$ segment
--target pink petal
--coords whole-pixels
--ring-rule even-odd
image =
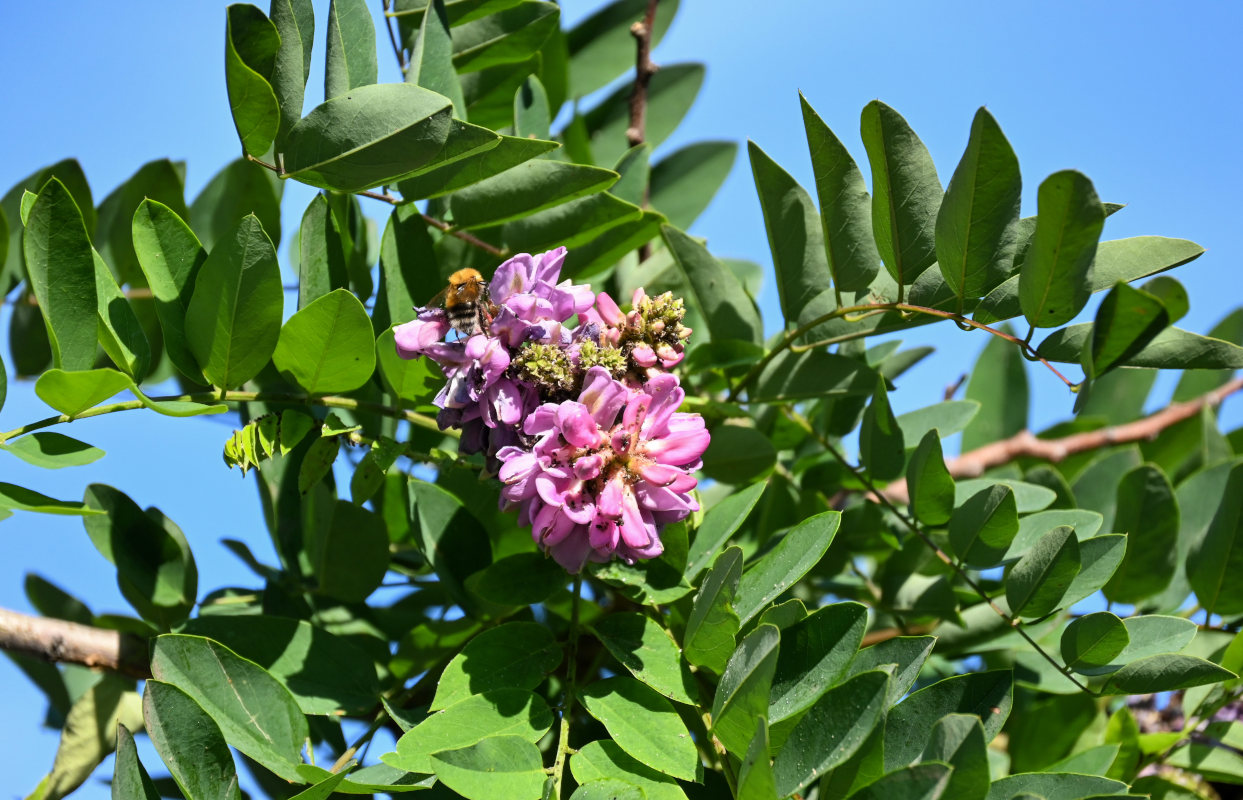
[[[557,424],[563,438],[575,447],[586,448],[597,446],[601,438],[601,434],[595,420],[586,406],[581,403],[573,401],[564,401],[557,409]]]
[[[597,511],[600,516],[615,520],[621,518],[623,510],[624,480],[618,475],[607,481],[600,493],[597,500]]]
[[[625,386],[611,377],[605,368],[597,366],[589,368],[584,376],[583,385],[578,401],[585,405],[600,428],[607,429],[613,425],[618,412],[625,403],[629,393]]]
[[[636,470],[644,480],[655,486],[669,486],[680,476],[685,475],[682,471],[674,467],[650,462],[638,464]]]
[[[619,540],[619,527],[614,521],[601,519],[589,525],[589,540],[592,547],[598,551],[611,552],[616,548]]]
[[[705,430],[672,433],[665,437],[648,441],[645,448],[647,454],[661,463],[676,466],[684,465],[699,459],[710,443],[710,434]]]
[[[576,460],[573,468],[575,477],[584,481],[593,479],[599,475],[604,461],[603,456],[596,454],[582,457]]]
[[[587,537],[575,535],[565,539],[555,546],[550,546],[548,550],[554,559],[559,564],[571,574],[577,574],[582,568],[593,552]]]
[[[640,343],[631,350],[631,356],[635,363],[644,368],[648,368],[656,365],[658,361],[655,351],[648,345],[644,343]]]
[[[596,309],[602,321],[611,326],[618,326],[623,322],[625,318],[615,301],[606,292],[601,292],[596,297]]]
[[[508,484],[524,479],[536,469],[537,465],[535,454],[528,452],[524,452],[515,447],[507,447],[497,452],[497,457],[503,461],[498,476],[502,482]]]
[[[646,547],[656,535],[654,527],[645,521],[632,491],[626,490],[623,497],[620,533],[622,540],[629,546],[633,548]]]
[[[652,377],[645,385],[645,391],[653,397],[645,426],[648,430],[648,438],[654,438],[661,436],[667,431],[672,415],[683,401],[685,394],[676,376],[669,374],[663,374]]]

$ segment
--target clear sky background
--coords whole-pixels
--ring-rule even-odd
[[[1106,223],[1105,238],[1153,234],[1193,239],[1209,249],[1199,260],[1172,273],[1189,289],[1193,308],[1179,326],[1203,333],[1241,302],[1243,252],[1236,204],[1243,168],[1239,153],[1242,4],[1227,2],[1059,2],[1039,3],[788,0],[683,0],[678,16],[653,58],[660,64],[697,60],[708,63],[706,83],[695,106],[656,158],[696,139],[753,139],[814,193],[797,96],[800,89],[868,172],[857,123],[864,104],[877,97],[900,111],[928,146],[944,185],[962,153],[975,109],[986,104],[1008,136],[1024,169],[1024,214],[1035,213],[1035,189],[1046,175],[1063,168],[1076,168],[1090,176],[1103,200],[1129,204]],[[72,155],[82,161],[97,203],[145,162],[160,157],[186,160],[188,201],[240,150],[230,118],[223,80],[224,1],[216,0],[130,0],[124,3],[5,3],[0,21],[0,69],[5,85],[0,141],[0,193],[37,168]],[[225,585],[255,586],[257,580],[217,543],[224,536],[247,541],[262,560],[273,561],[253,483],[223,465],[220,454],[235,417],[180,420],[135,412],[82,421],[59,430],[109,451],[94,465],[50,473],[4,457],[0,477],[63,499],[78,499],[89,482],[112,483],[143,505],[157,504],[186,531],[199,565],[200,594]],[[19,513],[0,523],[0,606],[30,612],[22,587],[26,573],[36,572],[86,601],[95,613],[131,613],[116,587],[113,569],[89,544],[80,520]],[[1,797],[24,797],[50,768],[59,733],[37,729],[45,709],[42,697],[7,659],[0,658],[0,702],[8,722],[0,733]],[[693,228],[717,255],[752,259],[770,271],[761,302],[770,331],[779,317],[765,232],[743,146],[733,173],[714,203]],[[942,324],[908,333],[907,343],[931,343],[939,352],[903,378],[891,399],[899,413],[940,400],[943,387],[969,368],[985,339]],[[1029,368],[1036,430],[1069,415],[1073,399],[1052,374]],[[11,381],[1,431],[51,414],[27,384]],[[281,260],[287,266],[288,242],[313,191],[291,182],[286,186]],[[316,0],[317,49],[306,109],[322,99],[323,34],[328,3]],[[570,0],[563,5],[567,27],[600,4]],[[400,80],[381,30],[381,81]],[[1243,404],[1235,399],[1222,411],[1225,430],[1243,425]],[[92,781],[74,797],[107,798],[107,786]],[[1162,405],[1174,382],[1161,379],[1150,405]],[[364,209],[382,225],[388,208],[364,200]],[[145,764],[163,772],[151,749],[141,749]],[[8,330],[9,305],[0,308],[0,330]]]

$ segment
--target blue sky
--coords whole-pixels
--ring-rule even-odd
[[[1238,151],[1241,5],[1233,3],[1174,4],[1158,2],[955,3],[683,0],[677,20],[654,56],[659,64],[700,59],[709,69],[698,101],[661,153],[698,139],[754,140],[810,189],[812,181],[797,97],[800,89],[861,163],[867,162],[858,134],[859,112],[876,97],[901,112],[927,144],[944,184],[961,156],[975,109],[986,104],[1006,132],[1024,169],[1024,213],[1035,213],[1035,188],[1046,175],[1068,167],[1091,176],[1102,199],[1129,204],[1106,224],[1106,239],[1153,233],[1195,240],[1209,249],[1200,260],[1173,273],[1189,290],[1193,307],[1180,326],[1203,332],[1240,302],[1239,266],[1243,261],[1235,204],[1243,170]],[[224,2],[132,0],[122,4],[13,4],[0,31],[0,69],[6,77],[6,112],[0,131],[0,193],[39,166],[73,155],[83,163],[97,202],[147,160],[164,156],[188,161],[187,197],[192,199],[216,171],[239,153],[223,85]],[[217,544],[223,536],[247,540],[262,559],[271,557],[253,484],[223,466],[218,455],[234,424],[230,418],[174,420],[138,412],[78,422],[61,430],[109,451],[96,465],[52,473],[28,468],[13,459],[0,462],[0,477],[63,498],[78,498],[88,482],[110,482],[144,504],[158,504],[185,529],[198,560],[202,591],[255,579]],[[80,521],[19,513],[0,524],[8,548],[0,564],[0,606],[29,611],[21,586],[26,573],[35,571],[85,600],[96,613],[127,612],[110,567],[87,543]],[[6,659],[0,659],[0,697],[11,721],[0,738],[7,764],[4,796],[25,796],[51,765],[58,734],[33,730],[43,713],[43,699]],[[726,186],[693,229],[719,255],[752,259],[768,267],[771,261],[744,149]],[[900,412],[934,402],[983,347],[983,337],[942,325],[911,332],[906,341],[935,344],[939,353],[902,379],[892,401]],[[1072,399],[1053,375],[1030,369],[1036,428],[1069,415]],[[4,431],[50,414],[26,384],[11,383],[0,426]],[[312,191],[291,182],[286,191],[282,256]],[[771,278],[760,301],[771,329],[778,315]],[[322,48],[308,90],[308,110],[322,92]],[[581,18],[598,4],[569,0],[564,11],[568,23]],[[1243,405],[1236,400],[1222,414],[1227,430],[1243,423]],[[386,45],[380,50],[381,80],[398,79]],[[107,787],[89,783],[75,797],[105,798]],[[315,0],[321,40],[328,4]],[[1161,380],[1154,401],[1167,397],[1173,381]],[[0,329],[8,329],[8,306],[0,310]],[[382,224],[385,207],[365,209]]]

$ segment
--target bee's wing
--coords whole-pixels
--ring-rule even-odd
[[[449,291],[453,287],[447,286],[438,291],[428,302],[424,304],[423,308],[431,308],[439,306],[443,306],[443,303]]]

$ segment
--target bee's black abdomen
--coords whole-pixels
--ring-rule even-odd
[[[472,301],[454,303],[452,306],[446,308],[446,315],[452,327],[467,336],[472,335],[480,329],[479,318],[479,307],[477,303]]]

